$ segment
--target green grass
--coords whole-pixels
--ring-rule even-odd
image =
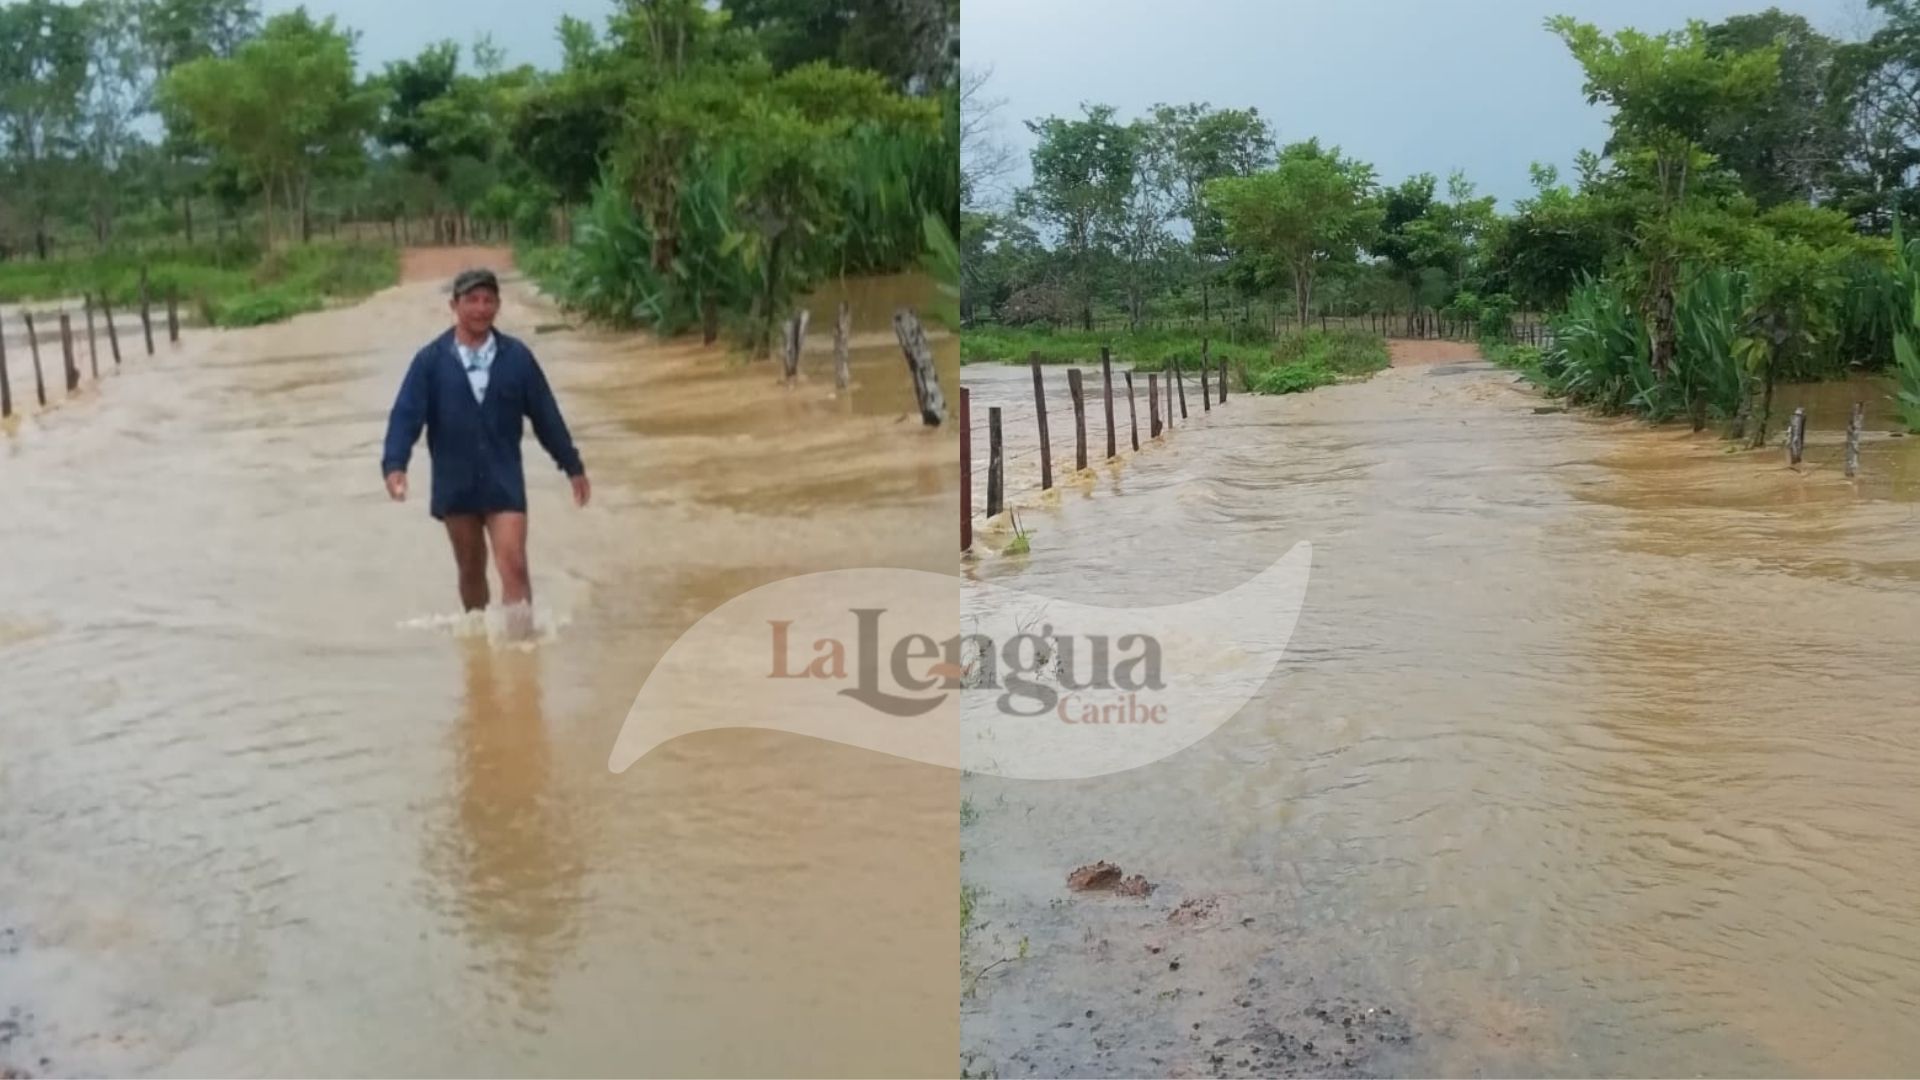
[[[1542,351],[1539,347],[1508,342],[1481,341],[1479,348],[1484,357],[1498,366],[1521,373],[1536,382],[1541,381],[1540,364]]]
[[[1389,366],[1389,355],[1384,339],[1364,331],[1309,331],[1285,336],[1271,348],[1263,351],[1251,362],[1231,365],[1238,371],[1242,387],[1254,393],[1279,394],[1303,392],[1348,379],[1364,378]]]
[[[259,256],[257,247],[233,242],[167,254],[127,251],[45,262],[18,260],[0,264],[0,301],[28,301],[104,294],[115,307],[128,311],[139,303],[141,268],[147,269],[150,297],[160,306],[170,291],[177,290],[185,306],[198,312],[203,322],[226,327],[253,326],[324,308],[330,301],[358,299],[398,282],[398,251],[385,245],[316,242]]]
[[[1314,330],[1285,335],[1271,344],[1235,345],[1213,339],[1208,342],[1208,357],[1214,362],[1226,360],[1242,390],[1258,393],[1294,393],[1385,370],[1390,361],[1384,339],[1365,331]],[[1117,335],[1073,330],[1024,329],[984,326],[969,328],[962,335],[962,363],[1024,363],[1034,354],[1045,364],[1098,363],[1100,347],[1108,346],[1114,359],[1132,364],[1135,370],[1168,371],[1177,357],[1190,378],[1194,378],[1201,349],[1201,337],[1181,331],[1147,332]]]
[[[962,331],[962,363],[996,362],[1025,364],[1029,356],[1037,354],[1043,364],[1097,364],[1101,346],[1109,346],[1113,359],[1131,364],[1135,370],[1154,371],[1168,370],[1176,356],[1191,374],[1201,353],[1201,336],[1180,331],[1143,332],[1136,334],[1044,329],[1019,329],[996,326],[974,326]],[[1257,358],[1268,349],[1257,345],[1232,345],[1221,339],[1210,339],[1208,354],[1213,361],[1225,358],[1231,363]]]

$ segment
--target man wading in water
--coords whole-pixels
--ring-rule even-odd
[[[531,592],[527,554],[527,503],[521,461],[522,418],[530,419],[539,442],[570,479],[575,505],[585,507],[591,494],[588,479],[546,378],[530,350],[522,342],[492,329],[500,304],[498,281],[489,269],[471,269],[456,276],[451,303],[455,325],[419,351],[411,362],[390,415],[382,461],[386,487],[393,501],[404,501],[408,488],[406,472],[414,444],[425,427],[432,471],[430,512],[446,525],[458,571],[460,596],[466,611],[484,611],[489,601],[486,561],[490,541],[503,595],[519,634],[531,631]]]

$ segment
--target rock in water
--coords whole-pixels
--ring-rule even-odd
[[[1122,869],[1116,865],[1103,860],[1098,862],[1078,868],[1069,875],[1068,888],[1075,891],[1086,891],[1114,888],[1122,879]]]

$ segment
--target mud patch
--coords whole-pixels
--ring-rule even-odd
[[[1103,860],[1098,862],[1080,867],[1070,873],[1067,883],[1069,889],[1075,891],[1091,891],[1112,889],[1118,885],[1123,877],[1121,867]]]
[[[1168,922],[1178,925],[1192,925],[1213,919],[1218,914],[1219,904],[1217,898],[1210,896],[1201,896],[1187,899],[1168,915]]]
[[[1405,1018],[1386,1006],[1364,1005],[1349,999],[1314,1002],[1294,1015],[1259,1017],[1239,1035],[1219,1037],[1204,1057],[1205,1071],[1187,1074],[1220,1077],[1281,1077],[1314,1076],[1353,1077],[1380,1075],[1380,1050],[1413,1042],[1413,1030]],[[1245,1009],[1256,1009],[1255,988],[1234,1003]]]

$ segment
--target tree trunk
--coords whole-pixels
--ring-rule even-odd
[[[263,185],[263,213],[265,250],[271,251],[273,242],[273,206],[272,191],[273,183],[272,179],[268,179]]]
[[[1663,267],[1658,274],[1651,321],[1653,330],[1651,364],[1656,378],[1663,380],[1669,375],[1677,342],[1674,292],[1671,271]]]
[[[1763,447],[1766,443],[1775,383],[1775,378],[1779,349],[1779,345],[1775,343],[1770,354],[1766,369],[1762,402],[1760,414],[1749,447],[1755,449]]]

